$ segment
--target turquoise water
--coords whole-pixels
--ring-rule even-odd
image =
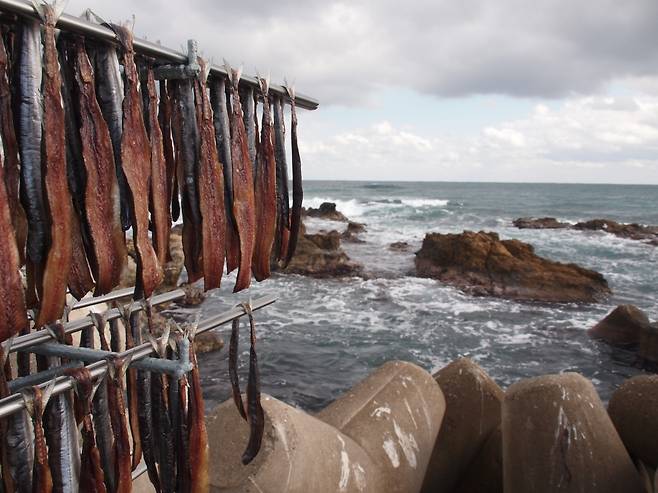
[[[222,289],[212,293],[201,309],[206,316],[248,297],[274,293],[280,301],[257,314],[262,390],[307,410],[318,410],[388,359],[410,360],[432,371],[463,355],[473,358],[504,387],[521,378],[564,371],[577,371],[592,379],[604,401],[624,378],[643,372],[634,366],[634,355],[591,340],[585,332],[617,304],[632,303],[646,311],[652,320],[658,319],[657,272],[658,248],[598,232],[519,230],[510,224],[519,216],[553,216],[569,222],[602,217],[624,222],[658,224],[658,186],[645,186],[464,183],[305,182],[305,205],[317,207],[322,201],[333,201],[350,219],[367,223],[366,243],[343,245],[350,256],[366,265],[367,279],[318,280],[281,274],[236,296],[230,294],[234,276],[228,276]],[[460,232],[466,229],[496,231],[504,238],[516,238],[534,245],[538,254],[558,261],[574,262],[603,273],[615,294],[605,303],[590,305],[563,305],[515,302],[490,298],[474,298],[432,280],[412,277],[413,257],[427,231]],[[229,397],[225,350],[221,353],[201,356],[205,392],[211,406]],[[309,230],[343,228],[341,224],[308,219]],[[410,253],[391,252],[386,247],[394,241],[407,241],[413,246]],[[246,371],[248,345],[246,333],[242,345],[242,371]],[[229,326],[219,330],[228,341]]]

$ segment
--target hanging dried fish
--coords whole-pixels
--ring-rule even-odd
[[[69,290],[74,297],[79,300],[95,287],[86,253],[85,240],[89,243],[89,234],[81,219],[85,217],[84,194],[86,175],[84,167],[79,131],[79,124],[73,101],[74,82],[73,65],[73,55],[70,51],[70,43],[66,36],[59,35],[57,45],[62,85],[61,89],[65,118],[66,154],[68,186],[72,200],[71,225],[71,265],[68,282]]]
[[[281,96],[274,96],[273,100],[274,110],[274,136],[276,167],[277,213],[277,227],[275,241],[275,258],[278,260],[285,260],[287,256],[288,245],[290,233],[289,200],[287,163],[285,148],[285,132],[283,110],[283,102]]]
[[[229,377],[232,389],[232,396],[237,409],[241,416],[246,420],[247,417],[241,393],[237,368],[238,366],[239,329],[240,325],[240,318],[237,318],[232,321],[232,328],[229,349],[228,367],[229,373]]]
[[[15,334],[22,331],[29,330],[21,276],[19,271],[20,267],[19,254],[14,234],[14,230],[11,220],[11,214],[5,184],[4,168],[0,157],[0,250],[3,254],[3,258],[0,264],[0,297],[3,301],[0,310],[0,342],[10,339]]]
[[[27,233],[27,219],[19,195],[20,173],[20,164],[18,152],[18,144],[14,124],[14,118],[11,100],[11,88],[9,78],[9,63],[5,46],[4,40],[0,38],[0,134],[3,146],[4,162],[4,181],[6,188],[7,199],[13,227],[21,266],[24,262]]]
[[[26,408],[32,419],[34,430],[34,444],[35,450],[32,483],[32,493],[51,493],[53,489],[53,483],[51,473],[48,462],[48,450],[46,444],[43,422],[43,414],[54,387],[54,381],[43,391],[37,386],[22,392]]]
[[[115,459],[116,493],[128,493],[132,490],[130,437],[129,436],[124,395],[125,390],[123,379],[132,357],[122,358],[115,356],[107,357],[108,376],[107,380],[108,386],[108,404],[112,429],[115,439]]]
[[[189,328],[190,346],[190,362],[193,368],[190,374],[189,405],[189,456],[191,485],[190,492],[195,493],[207,493],[209,489],[209,449],[207,431],[205,423],[205,411],[199,371],[194,342],[198,325],[195,324]]]
[[[302,180],[301,161],[298,144],[297,129],[298,124],[296,111],[295,90],[293,86],[286,86],[291,102],[291,134],[292,166],[293,178],[292,183],[293,187],[292,210],[290,217],[290,236],[284,264],[286,267],[290,262],[295,252],[301,227],[301,215],[303,200],[303,191]]]
[[[21,171],[20,198],[26,214],[28,223],[27,244],[26,248],[27,302],[30,307],[37,304],[35,288],[41,286],[41,277],[49,240],[49,224],[44,195],[41,155],[43,112],[41,97],[42,65],[41,60],[41,37],[40,24],[37,20],[25,18],[19,25],[16,71],[13,79],[16,86],[17,135],[18,139]]]
[[[227,73],[231,74],[230,78],[232,85],[233,104],[230,122],[231,126],[231,148],[233,188],[233,212],[236,222],[240,245],[240,263],[234,293],[249,287],[251,280],[251,266],[254,248],[256,223],[255,222],[255,205],[253,171],[253,166],[250,160],[248,145],[238,90],[241,71],[232,69],[227,65]]]
[[[261,405],[260,378],[255,347],[256,342],[255,325],[252,308],[250,303],[242,303],[248,317],[250,326],[250,357],[249,372],[247,388],[247,417],[250,427],[250,435],[247,447],[242,457],[242,464],[248,464],[255,458],[259,451],[261,446],[264,429],[264,413]]]
[[[167,193],[168,202],[171,206],[170,213],[170,220],[177,221],[180,213],[180,208],[177,185],[176,174],[176,163],[172,138],[172,103],[167,81],[161,80],[159,85],[160,89],[160,100],[158,117],[161,129],[163,140],[163,149],[166,169]]]
[[[269,79],[259,78],[263,103],[258,166],[255,181],[256,222],[259,226],[257,233],[252,267],[256,281],[262,281],[270,276],[271,255],[276,231],[277,212],[276,163],[274,150],[272,118],[270,110],[269,91]]]
[[[124,232],[122,228],[120,214],[120,195],[110,133],[97,100],[94,73],[82,38],[77,38],[74,45],[75,77],[77,87],[82,157],[87,179],[84,189],[84,198],[87,224],[90,232],[92,267],[96,281],[95,295],[105,294],[112,290],[118,283],[127,258]]]
[[[149,131],[151,150],[151,180],[150,193],[151,215],[153,230],[153,242],[158,260],[163,265],[167,260],[169,249],[169,238],[171,226],[170,200],[168,180],[168,171],[164,153],[163,135],[158,119],[158,99],[152,66],[147,69],[147,85],[148,105],[146,110],[148,114]]]
[[[82,446],[80,457],[81,466],[79,478],[80,491],[86,493],[106,493],[107,489],[105,485],[100,453],[96,443],[96,434],[92,417],[92,401],[95,391],[91,375],[88,369],[84,367],[72,370],[68,373],[75,381],[76,404],[80,412],[79,418],[81,422]]]
[[[197,108],[197,118],[200,138],[198,180],[199,202],[202,222],[201,226],[202,238],[204,289],[208,290],[220,287],[225,257],[225,233],[226,229],[224,203],[224,181],[216,144],[212,112],[206,84],[208,68],[205,62],[201,60],[201,74],[194,84]]]
[[[55,25],[62,12],[63,4],[59,2],[53,6],[46,4],[34,5],[44,23],[44,39],[43,118],[45,131],[43,135],[42,150],[42,167],[44,174],[43,179],[50,223],[50,243],[43,272],[41,300],[35,326],[40,327],[59,319],[63,314],[72,256],[71,240],[72,236],[71,229],[72,205],[68,186],[67,175],[65,128],[65,115],[61,100],[61,82],[58,59],[55,42]]]
[[[16,490],[16,485],[11,473],[12,470],[10,458],[10,450],[12,453],[16,452],[8,447],[8,436],[10,421],[16,417],[16,414],[24,414],[24,412],[20,411],[5,419],[0,419],[0,469],[2,472],[2,479],[0,483],[0,489],[5,493],[14,493]],[[11,366],[8,359],[10,349],[13,338],[0,343],[0,400],[10,395],[8,383],[12,376],[11,371]]]
[[[122,108],[124,96],[124,87],[117,52],[113,44],[107,43],[98,43],[90,42],[87,47],[88,54],[93,63],[95,76],[97,98],[104,118],[106,120],[112,142],[117,179],[120,197],[121,221],[124,230],[128,230],[131,226],[132,208],[130,190],[121,162],[121,144],[123,132],[123,112]],[[109,26],[101,19],[88,9],[85,12],[87,20]]]
[[[178,379],[177,386],[178,405],[177,409],[172,408],[172,414],[177,414],[176,439],[177,473],[177,482],[176,491],[179,493],[190,493],[192,485],[189,440],[189,383],[187,374],[183,373]],[[190,354],[190,348],[189,329],[184,333],[180,331],[175,334],[176,346],[178,350],[178,357],[181,362],[189,362]]]
[[[197,183],[197,176],[199,153],[199,138],[192,81],[189,79],[177,80],[174,117],[173,125],[177,128],[174,134],[178,160],[177,165],[178,183],[180,188],[183,219],[183,228],[182,237],[185,260],[185,267],[188,274],[189,282],[194,282],[203,276],[202,253],[201,216]]]
[[[243,111],[243,117],[250,160],[255,169],[256,156],[257,152],[256,151],[257,138],[255,112],[254,89],[250,86],[249,86],[240,91],[241,104]]]
[[[132,32],[125,27],[112,25],[123,48],[123,61],[125,77],[125,96],[123,102],[123,132],[121,144],[121,164],[130,188],[132,203],[132,215],[133,237],[136,252],[138,277],[136,290],[141,292],[145,298],[149,298],[163,279],[163,271],[148,236],[148,205],[150,169],[150,149],[143,118],[139,89],[139,81],[134,59],[133,38]]]
[[[210,85],[210,92],[214,121],[216,143],[219,153],[224,175],[224,191],[226,218],[226,257],[227,273],[231,272],[239,266],[239,241],[233,213],[233,191],[232,168],[229,108],[227,92],[228,88],[225,83],[225,78],[211,78]]]

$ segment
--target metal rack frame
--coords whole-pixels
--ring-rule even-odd
[[[115,32],[103,26],[89,22],[83,19],[66,14],[63,14],[58,21],[57,27],[63,30],[74,32],[98,39],[117,43]],[[169,61],[175,63],[186,64],[188,60],[188,55],[142,39],[134,38],[134,48],[137,53]],[[21,0],[0,0],[0,10],[4,10],[21,15],[35,18],[40,20],[31,3]],[[297,107],[309,110],[315,110],[319,105],[317,99],[298,93],[294,97]],[[269,91],[283,97],[286,102],[290,100],[286,88],[280,85],[271,84]],[[257,79],[253,76],[243,75],[239,83],[260,89]],[[210,74],[226,77],[227,73],[225,67],[218,65],[211,65]]]

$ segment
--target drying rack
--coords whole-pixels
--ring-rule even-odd
[[[122,352],[104,351],[75,346],[58,341],[54,331],[45,328],[13,338],[8,353],[18,352],[65,358],[67,363],[32,374],[15,378],[9,382],[10,395],[0,400],[0,420],[25,409],[25,402],[20,391],[31,386],[46,387],[53,384],[52,395],[57,395],[72,389],[75,384],[73,378],[65,375],[69,369],[85,365],[94,380],[104,376],[108,369],[107,359],[111,357],[130,358],[130,367],[153,372],[180,376],[190,370],[189,353],[183,350],[177,359],[151,358],[156,346],[163,341],[163,337],[137,345]],[[187,41],[188,53],[182,53],[142,39],[134,38],[134,48],[137,53],[157,59],[156,73],[160,79],[176,79],[193,77],[198,73],[197,54],[197,43],[193,40]],[[58,29],[117,44],[116,34],[105,26],[63,13],[57,23]],[[199,335],[246,315],[246,310],[241,304],[199,322],[196,332]],[[84,298],[70,306],[71,311],[94,307],[102,303],[116,302],[134,296],[134,288],[125,288],[97,297]],[[0,0],[0,11],[40,20],[32,4],[22,0]],[[64,334],[73,334],[95,326],[91,315],[79,319],[62,324]],[[185,296],[185,290],[178,288],[165,293],[155,295],[148,300],[152,307],[181,299]],[[308,96],[297,93],[295,99],[297,107],[313,111],[319,106],[318,101]],[[257,311],[275,302],[276,298],[272,296],[265,296],[250,301],[251,309]],[[257,89],[256,94],[260,91],[259,79],[244,74],[240,80],[240,87]],[[286,103],[291,103],[287,88],[272,83],[269,87],[270,93],[278,95]],[[107,322],[122,318],[122,311],[117,307],[107,309],[101,316]],[[210,74],[219,77],[227,77],[226,67],[211,65]],[[146,308],[145,302],[130,303],[130,315]],[[134,479],[146,472],[143,462],[132,474]]]

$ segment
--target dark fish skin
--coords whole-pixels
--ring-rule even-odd
[[[160,95],[159,112],[158,116],[163,140],[163,149],[166,169],[167,191],[168,202],[171,206],[169,218],[174,221],[178,220],[180,212],[180,206],[178,200],[178,192],[175,186],[176,182],[176,164],[172,136],[171,120],[172,116],[172,103],[167,82],[163,80],[159,83],[160,91]],[[167,252],[169,261],[171,252]]]
[[[212,78],[209,82],[211,101],[213,112],[216,142],[224,175],[224,185],[226,220],[226,258],[227,272],[231,272],[239,267],[239,241],[233,215],[233,192],[230,124],[226,83],[224,78]]]
[[[111,356],[108,360],[108,404],[112,429],[115,439],[115,459],[116,493],[130,493],[132,489],[132,479],[131,452],[124,394],[125,390],[123,380],[128,360]]]
[[[43,115],[45,131],[43,135],[42,150],[42,168],[44,172],[43,178],[50,221],[50,243],[42,278],[42,294],[35,325],[38,328],[62,318],[72,258],[71,233],[72,206],[67,177],[65,126],[65,117],[61,93],[61,81],[55,39],[55,26],[57,19],[55,11],[51,5],[43,4],[42,9],[44,24],[44,42]]]
[[[262,281],[270,276],[271,256],[276,230],[277,212],[276,163],[274,149],[272,119],[270,110],[268,81],[262,77],[259,81],[263,100],[263,108],[257,170],[255,178],[255,189],[256,221],[259,226],[256,237],[252,269],[256,280]]]
[[[177,180],[180,188],[183,219],[183,225],[182,238],[186,270],[188,274],[189,282],[195,282],[203,276],[202,253],[202,244],[200,228],[201,222],[197,189],[198,146],[199,140],[192,83],[190,79],[177,81],[175,95],[175,104],[172,122],[174,140],[177,150]]]
[[[93,383],[89,370],[85,368],[72,369],[68,374],[75,379],[76,399],[76,406],[80,411],[82,443],[82,450],[80,456],[81,463],[80,476],[80,491],[86,493],[106,493],[107,489],[104,482],[104,474],[102,469],[100,453],[96,443],[95,431],[92,416]]]
[[[190,345],[190,362],[193,366],[190,377],[188,425],[189,433],[189,456],[191,485],[190,492],[195,493],[207,493],[209,489],[209,448],[207,431],[205,423],[205,411],[199,370],[194,345],[194,334],[191,334]]]
[[[264,413],[261,405],[260,378],[256,352],[255,347],[256,341],[255,328],[255,324],[251,307],[248,303],[244,305],[250,324],[250,358],[249,373],[247,389],[247,416],[250,427],[250,435],[248,444],[246,449],[242,456],[242,463],[246,465],[250,463],[257,455],[261,446],[264,429]]]
[[[143,455],[147,468],[147,472],[156,492],[161,491],[157,465],[156,466],[157,449],[154,442],[153,415],[153,411],[151,399],[151,373],[146,371],[137,371],[137,394],[139,402],[139,428]]]
[[[145,298],[150,298],[155,288],[163,281],[163,271],[148,236],[148,203],[151,160],[148,138],[144,124],[139,87],[139,81],[134,59],[133,38],[132,34],[126,27],[113,26],[123,48],[123,62],[125,73],[125,94],[123,102],[123,134],[121,144],[121,159],[122,167],[129,185],[131,194],[133,237],[137,259],[137,270],[138,278],[136,290],[141,291]]]
[[[38,283],[46,256],[49,237],[49,225],[44,193],[41,157],[41,145],[43,114],[41,98],[41,84],[42,76],[40,23],[32,19],[25,19],[20,24],[20,32],[18,38],[18,54],[15,66],[16,74],[14,78],[17,88],[16,125],[21,165],[20,198],[27,216],[28,226],[26,256],[30,269],[29,274],[34,285]],[[29,296],[33,296],[33,292],[28,291]]]
[[[9,63],[4,41],[0,38],[0,135],[2,139],[4,154],[4,178],[11,217],[21,265],[24,263],[27,234],[27,218],[19,197],[20,177],[20,164],[18,152],[18,144],[14,124],[14,119],[11,98],[11,89],[9,77]]]
[[[0,419],[0,468],[2,471],[2,475],[0,483],[0,490],[4,493],[14,493],[17,489],[11,473],[11,463],[9,457],[8,435],[9,423],[12,417]],[[11,366],[8,360],[8,354],[9,346],[4,344],[0,344],[0,399],[7,397],[10,393],[8,383],[12,376],[11,370]]]
[[[51,473],[48,462],[48,450],[46,444],[43,422],[43,415],[46,404],[42,390],[38,387],[33,387],[29,397],[24,394],[28,411],[32,418],[34,429],[34,442],[35,452],[32,485],[32,493],[51,493],[53,490],[53,483]]]
[[[197,118],[200,137],[198,178],[199,201],[202,220],[201,224],[203,261],[204,289],[208,290],[220,287],[225,257],[225,236],[226,228],[224,203],[224,179],[218,155],[213,124],[213,116],[206,83],[199,78],[195,82],[195,92],[197,108]],[[202,60],[202,73],[205,73],[205,65]]]
[[[283,111],[283,102],[280,96],[273,97],[274,113],[274,136],[276,165],[277,215],[277,228],[275,240],[275,256],[277,260],[283,260],[287,258],[287,249],[290,230],[288,178],[287,163],[285,148],[285,133]]]
[[[246,132],[244,124],[238,89],[240,75],[238,70],[233,69],[231,78],[233,100],[231,118],[231,146],[233,189],[233,214],[236,220],[240,245],[240,263],[234,293],[249,287],[251,280],[251,266],[254,248],[256,223],[255,212],[255,202],[253,172],[253,166],[250,160]]]
[[[238,365],[238,356],[239,334],[240,319],[237,318],[232,321],[232,329],[229,348],[228,368],[229,372],[229,377],[232,389],[232,396],[237,409],[242,417],[246,420],[247,418],[246,412],[244,407],[244,403],[242,399],[237,369]]]
[[[120,195],[110,133],[97,100],[94,73],[82,38],[76,38],[74,46],[75,81],[77,90],[79,113],[79,132],[81,143],[81,154],[86,177],[86,181],[83,194],[84,198],[87,227],[90,233],[91,261],[96,283],[95,296],[109,293],[118,283],[127,258],[125,238],[121,223],[120,210]]]
[[[250,86],[241,91],[241,105],[243,109],[243,117],[246,134],[250,160],[255,167],[257,153],[256,148],[257,138],[255,112],[254,89]]]
[[[177,486],[176,491],[180,493],[189,493],[191,486],[191,470],[189,444],[189,434],[188,430],[189,424],[189,418],[188,414],[189,410],[189,384],[187,375],[183,375],[178,381],[179,408],[176,412],[178,413],[177,444]],[[189,345],[189,340],[185,338],[181,337],[178,342],[180,354],[181,344],[187,342]]]
[[[4,177],[4,168],[0,157],[0,250],[3,254],[3,258],[0,264],[0,298],[2,302],[0,309],[0,342],[5,341],[17,333],[29,329],[20,270],[20,260],[12,223]]]
[[[293,176],[292,183],[293,189],[292,208],[290,216],[290,236],[284,265],[287,266],[290,262],[295,252],[300,232],[301,224],[301,216],[303,200],[303,193],[301,160],[298,143],[297,130],[298,123],[296,111],[295,92],[293,88],[287,88],[291,101],[291,140],[292,162],[292,170]]]
[[[169,252],[169,239],[171,226],[170,199],[167,163],[165,159],[163,134],[158,119],[158,99],[155,81],[152,67],[149,67],[147,75],[148,114],[151,151],[151,182],[150,193],[151,215],[153,230],[152,234],[154,246],[158,260],[162,264],[166,263]]]
[[[93,59],[96,87],[96,93],[100,107],[107,124],[112,144],[120,197],[121,219],[123,230],[131,228],[131,207],[130,190],[121,163],[121,145],[123,130],[123,112],[122,108],[124,93],[123,82],[120,71],[120,67],[116,50],[113,44],[99,43],[90,43],[87,48],[91,59]]]

